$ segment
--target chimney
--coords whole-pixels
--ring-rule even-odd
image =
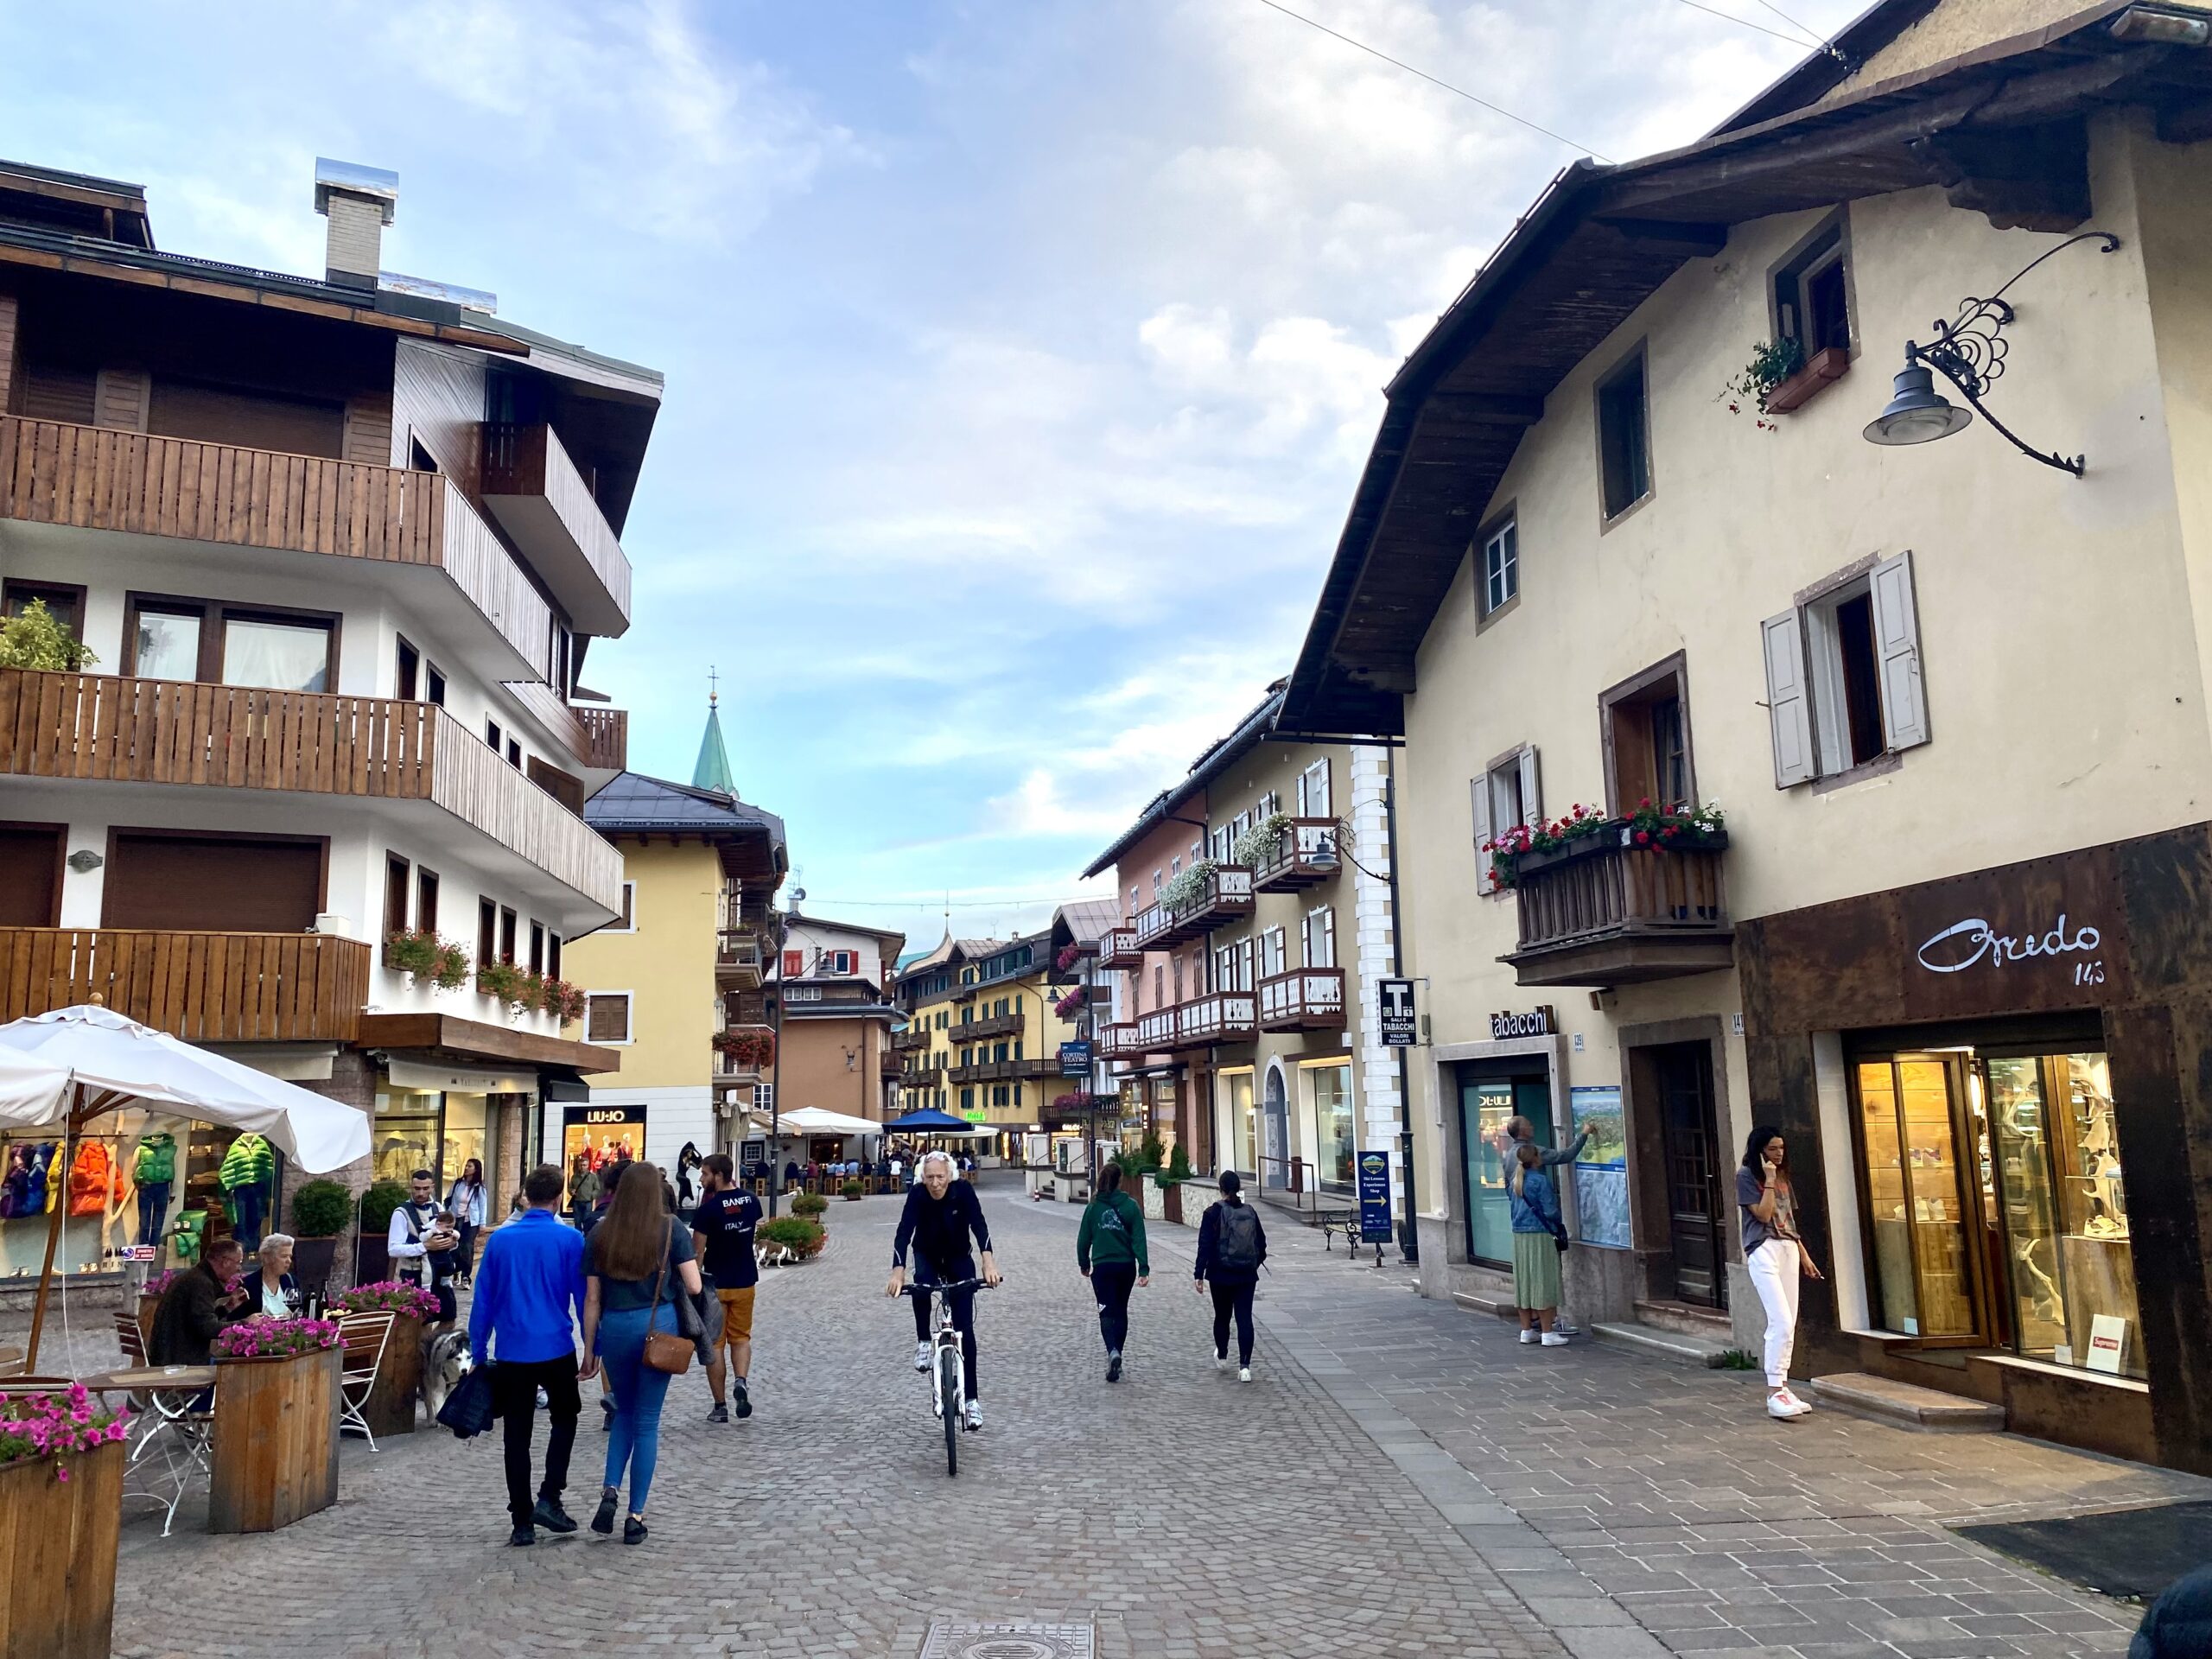
[[[393,221],[398,188],[397,174],[358,164],[317,157],[315,194],[316,211],[328,218],[325,278],[330,284],[372,292],[377,289],[380,258],[381,229]]]

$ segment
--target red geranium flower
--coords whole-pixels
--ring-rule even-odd
[[[1649,831],[1638,830],[1636,836],[1636,841],[1637,845],[1648,845],[1650,840],[1650,836]]]

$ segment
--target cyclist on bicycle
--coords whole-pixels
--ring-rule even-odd
[[[909,1187],[893,1244],[893,1267],[886,1294],[895,1298],[904,1291],[909,1246],[914,1250],[916,1285],[957,1285],[979,1278],[989,1287],[1000,1283],[988,1227],[972,1183],[955,1179],[951,1156],[934,1150],[922,1158],[917,1182]],[[981,1429],[982,1418],[977,1385],[977,1347],[974,1325],[974,1286],[945,1292],[956,1327],[960,1333],[965,1365],[965,1418],[968,1429]],[[926,1372],[931,1362],[931,1297],[913,1297],[917,1343],[915,1370]],[[971,1249],[982,1258],[980,1275]]]

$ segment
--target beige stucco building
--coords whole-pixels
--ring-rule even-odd
[[[2139,8],[1951,3],[1871,13],[1849,77],[1817,58],[1699,146],[1621,168],[1578,164],[1539,201],[1403,367],[1285,704],[1284,729],[1398,736],[1400,873],[1424,1040],[1411,1054],[1423,1292],[1480,1307],[1510,1302],[1503,1193],[1490,1135],[1520,1110],[1554,1143],[1598,1131],[1572,1183],[1568,1313],[1584,1323],[1641,1323],[1749,1348],[1764,1323],[1743,1268],[1732,1173],[1755,1122],[1784,1133],[1827,1283],[1805,1285],[1800,1372],[1874,1372],[2005,1405],[2016,1428],[2185,1466],[2212,1469],[2212,1413],[2188,1377],[2211,1336],[2201,1200],[2212,1185],[2212,1100],[2199,1080],[2212,963],[2200,915],[2212,849],[2212,55],[2200,31],[2145,26]],[[1889,448],[1861,435],[1933,318],[1968,324],[1961,372],[1982,413],[1941,444]],[[1580,806],[1608,828],[1493,868],[1483,844]],[[1793,347],[1767,416],[1732,382],[1767,341]],[[2056,461],[2087,455],[2081,477],[2012,448],[1995,420]],[[2048,255],[1980,320],[1971,305]]]

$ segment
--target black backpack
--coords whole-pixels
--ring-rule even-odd
[[[1260,1264],[1260,1224],[1249,1204],[1230,1204],[1224,1201],[1218,1205],[1217,1262],[1224,1267],[1256,1269]]]

